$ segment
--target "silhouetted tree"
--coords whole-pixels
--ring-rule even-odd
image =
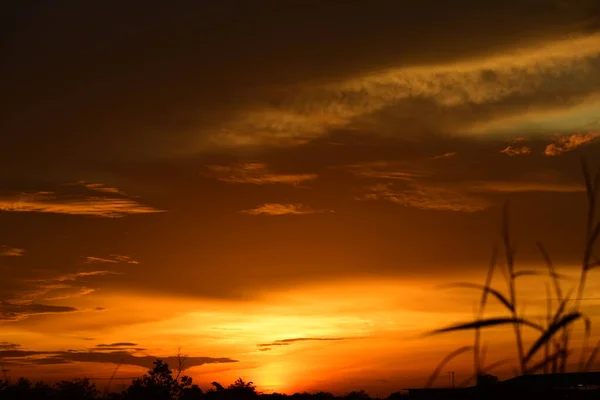
[[[55,386],[56,394],[56,398],[62,400],[89,400],[96,399],[100,393],[97,389],[94,383],[90,382],[89,378],[78,378],[71,380],[59,381]]]
[[[358,390],[360,391],[353,391],[349,393],[344,396],[344,399],[349,400],[370,400],[370,396],[363,390]]]
[[[218,382],[214,381],[210,384],[215,387],[215,391],[222,391],[226,389]]]
[[[203,398],[203,393],[201,389],[196,385],[192,385],[192,386],[188,388],[184,388],[180,397],[180,400],[198,400]]]
[[[233,384],[229,385],[228,389],[234,391],[241,393],[247,393],[256,394],[256,388],[253,382],[252,381],[248,382],[245,382],[242,378],[238,378]]]
[[[192,383],[191,377],[184,376],[179,379],[174,378],[168,364],[159,359],[154,362],[155,367],[151,370],[147,374],[140,378],[134,379],[130,386],[124,393],[124,400],[169,400],[179,398],[182,394],[184,389],[190,387]]]
[[[15,384],[9,385],[8,381],[3,381],[3,384],[0,386],[2,390],[0,398],[4,399],[16,400],[19,399],[27,399],[31,398],[31,391],[33,386],[31,382],[24,378],[20,378]]]
[[[332,393],[321,391],[314,393],[311,397],[317,400],[331,400],[335,399],[335,397]]]

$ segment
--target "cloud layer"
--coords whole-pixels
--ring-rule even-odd
[[[265,163],[249,162],[236,165],[225,166],[219,165],[211,165],[207,167],[213,174],[216,179],[227,182],[234,183],[244,183],[261,185],[264,184],[284,184],[297,185],[304,182],[316,179],[317,174],[280,174],[270,172]]]
[[[151,369],[155,360],[160,358],[169,365],[177,365],[177,356],[161,357],[152,355],[138,356],[133,355],[131,352],[123,350],[106,352],[93,349],[77,351],[73,350],[65,351],[48,351],[24,350],[20,345],[12,343],[4,343],[0,353],[3,363],[12,366],[49,365],[67,364],[77,362],[106,363],[121,365],[123,364]],[[190,356],[186,358],[185,365],[185,369],[207,364],[224,363],[234,363],[238,361],[228,358],[219,358]]]
[[[330,210],[320,210],[314,209],[309,206],[298,203],[293,204],[265,203],[255,208],[241,211],[243,213],[253,215],[268,215],[272,216],[291,215],[302,215],[320,213],[330,212]]]

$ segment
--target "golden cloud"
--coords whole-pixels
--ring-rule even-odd
[[[133,214],[140,214],[159,213],[164,211],[149,206],[143,205],[131,199],[119,197],[99,197],[95,196],[91,197],[81,196],[64,196],[51,192],[36,192],[34,193],[25,193],[18,195],[0,197],[0,210],[12,212],[28,212],[49,213],[93,216],[109,218],[117,218]]]
[[[534,47],[520,49],[500,55],[449,64],[414,66],[371,71],[345,80],[331,83],[306,85],[294,88],[289,97],[276,101],[274,106],[255,106],[241,112],[224,125],[214,138],[217,143],[236,145],[285,143],[290,144],[302,143],[323,135],[330,130],[346,126],[350,123],[408,99],[425,99],[445,108],[469,105],[493,104],[516,96],[535,100],[541,91],[554,93],[558,96],[573,92],[573,80],[561,78],[565,76],[577,77],[577,82],[591,82],[597,74],[596,59],[600,53],[600,33],[552,42]],[[502,115],[495,118],[488,118],[465,128],[463,132],[482,133]],[[582,93],[595,91],[588,84],[579,88]],[[583,96],[573,96],[575,103],[584,101]],[[520,110],[517,114],[526,114],[531,106]]]
[[[600,136],[600,133],[582,133],[578,134],[575,134],[568,136],[559,137],[554,143],[548,145],[543,153],[548,156],[555,156],[575,149],[579,147],[587,144],[591,142],[599,136]]]
[[[10,247],[8,246],[2,245],[1,247],[0,245],[0,256],[8,256],[17,257],[22,256],[26,253],[24,249]]]
[[[448,152],[446,153],[432,157],[434,159],[441,159],[446,158],[458,156],[456,155],[459,153],[455,152]]]
[[[79,182],[79,183],[87,189],[93,191],[105,193],[116,194],[125,195],[125,193],[117,188],[111,187],[101,183],[91,183],[83,181]]]
[[[344,168],[358,176],[370,178],[396,180],[409,181],[424,176],[424,173],[416,172],[414,165],[410,167],[403,163],[384,161],[377,161],[348,165]]]
[[[515,147],[508,145],[510,146],[508,146],[499,152],[509,156],[513,156],[526,155],[531,153],[531,148],[527,147],[528,146]]]
[[[87,263],[120,263],[135,264],[139,264],[139,262],[133,259],[129,256],[112,254],[107,258],[89,256],[85,257]]]
[[[513,192],[554,192],[561,193],[580,192],[585,191],[585,187],[581,184],[560,183],[546,182],[548,183],[533,181],[522,182],[516,181],[489,181],[485,182],[479,182],[466,184],[467,189],[475,191],[494,192],[508,193]]]
[[[112,271],[102,270],[97,271],[92,271],[80,272],[62,275],[57,277],[52,280],[60,282],[69,281],[73,281],[83,277],[97,276],[110,275],[117,275],[121,273]]]
[[[433,184],[417,182],[411,182],[408,188],[395,189],[393,184],[389,183],[373,185],[367,188],[364,193],[356,197],[359,200],[385,200],[406,206],[416,208],[443,211],[468,212],[475,212],[487,209],[491,204],[483,198],[470,194],[460,187],[449,187],[442,184]]]
[[[289,215],[300,215],[320,213],[327,212],[333,212],[330,210],[316,210],[308,206],[298,203],[294,204],[265,203],[255,208],[247,210],[243,210],[242,212],[247,214],[254,215],[268,215],[272,216]]]
[[[229,166],[213,165],[207,167],[212,172],[214,177],[219,180],[232,183],[267,184],[286,184],[297,185],[303,182],[316,179],[319,176],[315,174],[278,174],[270,172],[264,163],[253,162],[249,162]]]

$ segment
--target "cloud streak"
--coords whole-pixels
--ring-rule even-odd
[[[1,245],[3,246],[0,246],[0,256],[11,257],[19,257],[24,255],[25,254],[25,250],[24,249],[11,247],[5,245]]]
[[[331,210],[314,209],[309,206],[298,203],[294,204],[266,203],[255,208],[241,211],[243,213],[251,215],[267,215],[271,216],[294,215],[301,215],[331,212]]]
[[[545,149],[544,154],[547,156],[556,156],[575,149],[582,146],[590,143],[598,137],[600,133],[580,133],[567,136],[559,137],[555,142],[548,145]]]
[[[270,351],[273,347],[282,346],[288,346],[296,343],[309,342],[337,342],[342,341],[360,339],[364,339],[361,337],[341,337],[327,338],[311,337],[306,338],[293,338],[277,340],[267,343],[261,343],[256,345],[260,351]]]
[[[304,182],[316,179],[318,176],[315,174],[280,174],[270,172],[265,163],[251,162],[232,165],[211,165],[207,167],[211,172],[213,177],[221,181],[232,183],[241,183],[261,185],[266,184],[282,184],[297,185]]]
[[[443,132],[457,130],[464,135],[483,134],[506,124],[506,118],[527,118],[531,112],[552,113],[554,108],[568,109],[578,104],[592,102],[600,92],[600,81],[597,74],[600,62],[600,35],[596,34],[559,41],[550,42],[538,47],[518,49],[504,55],[481,58],[449,64],[425,65],[387,69],[364,73],[348,79],[320,85],[304,85],[284,99],[280,99],[268,107],[253,107],[224,126],[219,142],[236,146],[251,144],[269,145],[272,141],[292,145],[314,139],[336,130],[351,127],[370,130],[376,126],[373,133],[411,135],[410,131],[400,130],[395,122],[389,127],[379,114],[392,107],[408,106],[413,102],[427,102],[442,112],[456,110],[457,115],[472,109],[462,117],[450,117],[452,123],[439,119],[443,123],[437,124],[427,115],[408,113],[427,127]],[[567,101],[552,103],[548,94],[567,97]]]
[[[120,263],[135,264],[139,264],[139,262],[133,259],[129,256],[124,255],[110,254],[110,258],[106,258],[90,256],[85,257],[85,263],[108,263],[115,264]]]
[[[96,271],[86,271],[62,275],[54,278],[52,280],[60,282],[70,281],[74,281],[81,278],[94,276],[113,275],[117,275],[122,274],[114,271],[102,270],[98,270]]]
[[[11,364],[22,365],[45,365],[64,364],[76,362],[108,363],[113,364],[123,364],[141,367],[151,369],[154,361],[159,358],[170,365],[177,365],[177,356],[160,357],[152,355],[140,356],[135,356],[129,351],[96,351],[94,348],[87,351],[78,351],[74,350],[64,351],[48,351],[26,350],[17,344],[5,343],[5,347],[0,349],[0,357],[4,360],[9,359]],[[206,364],[229,363],[235,363],[239,361],[230,358],[220,357],[222,358],[190,356],[186,358],[185,369]]]
[[[143,205],[133,200],[124,198],[100,197],[68,197],[59,195],[53,192],[35,192],[9,196],[0,196],[0,210],[11,212],[24,212],[47,213],[102,217],[103,218],[120,218],[128,215],[160,213],[165,211],[148,206]]]
[[[356,199],[361,200],[384,200],[406,206],[420,209],[442,211],[466,212],[471,213],[485,210],[490,206],[490,202],[483,198],[469,193],[460,187],[455,187],[443,184],[424,183],[416,181],[408,184],[408,186],[399,189],[392,183],[378,184],[366,188],[362,194],[357,196]]]
[[[499,152],[505,154],[508,156],[517,156],[530,154],[532,150],[528,147],[526,146],[522,146],[518,147],[508,145],[510,146],[508,146]]]
[[[32,304],[18,304],[5,301],[0,301],[0,321],[8,321],[13,322],[22,320],[31,316],[46,314],[71,313],[79,310],[73,307],[47,305],[31,303]]]

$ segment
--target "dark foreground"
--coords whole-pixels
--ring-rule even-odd
[[[252,382],[246,382],[241,379],[226,387],[214,381],[212,389],[204,391],[192,382],[191,378],[183,375],[181,370],[174,372],[160,360],[156,360],[154,368],[145,375],[132,381],[131,385],[121,392],[117,393],[99,390],[91,380],[86,378],[63,381],[50,385],[41,382],[33,383],[23,378],[16,381],[0,380],[0,400],[26,400],[30,399],[79,400],[107,399],[118,400],[218,400],[240,399],[271,400],[371,400],[370,396],[364,391],[355,391],[342,396],[335,396],[328,392],[285,394],[263,394],[257,391]],[[522,376],[502,382],[465,388],[408,389],[403,392],[392,393],[386,400],[412,399],[429,400],[501,400],[541,399],[554,400],[562,399],[577,400],[600,399],[600,373],[587,373],[583,374],[555,374]]]

